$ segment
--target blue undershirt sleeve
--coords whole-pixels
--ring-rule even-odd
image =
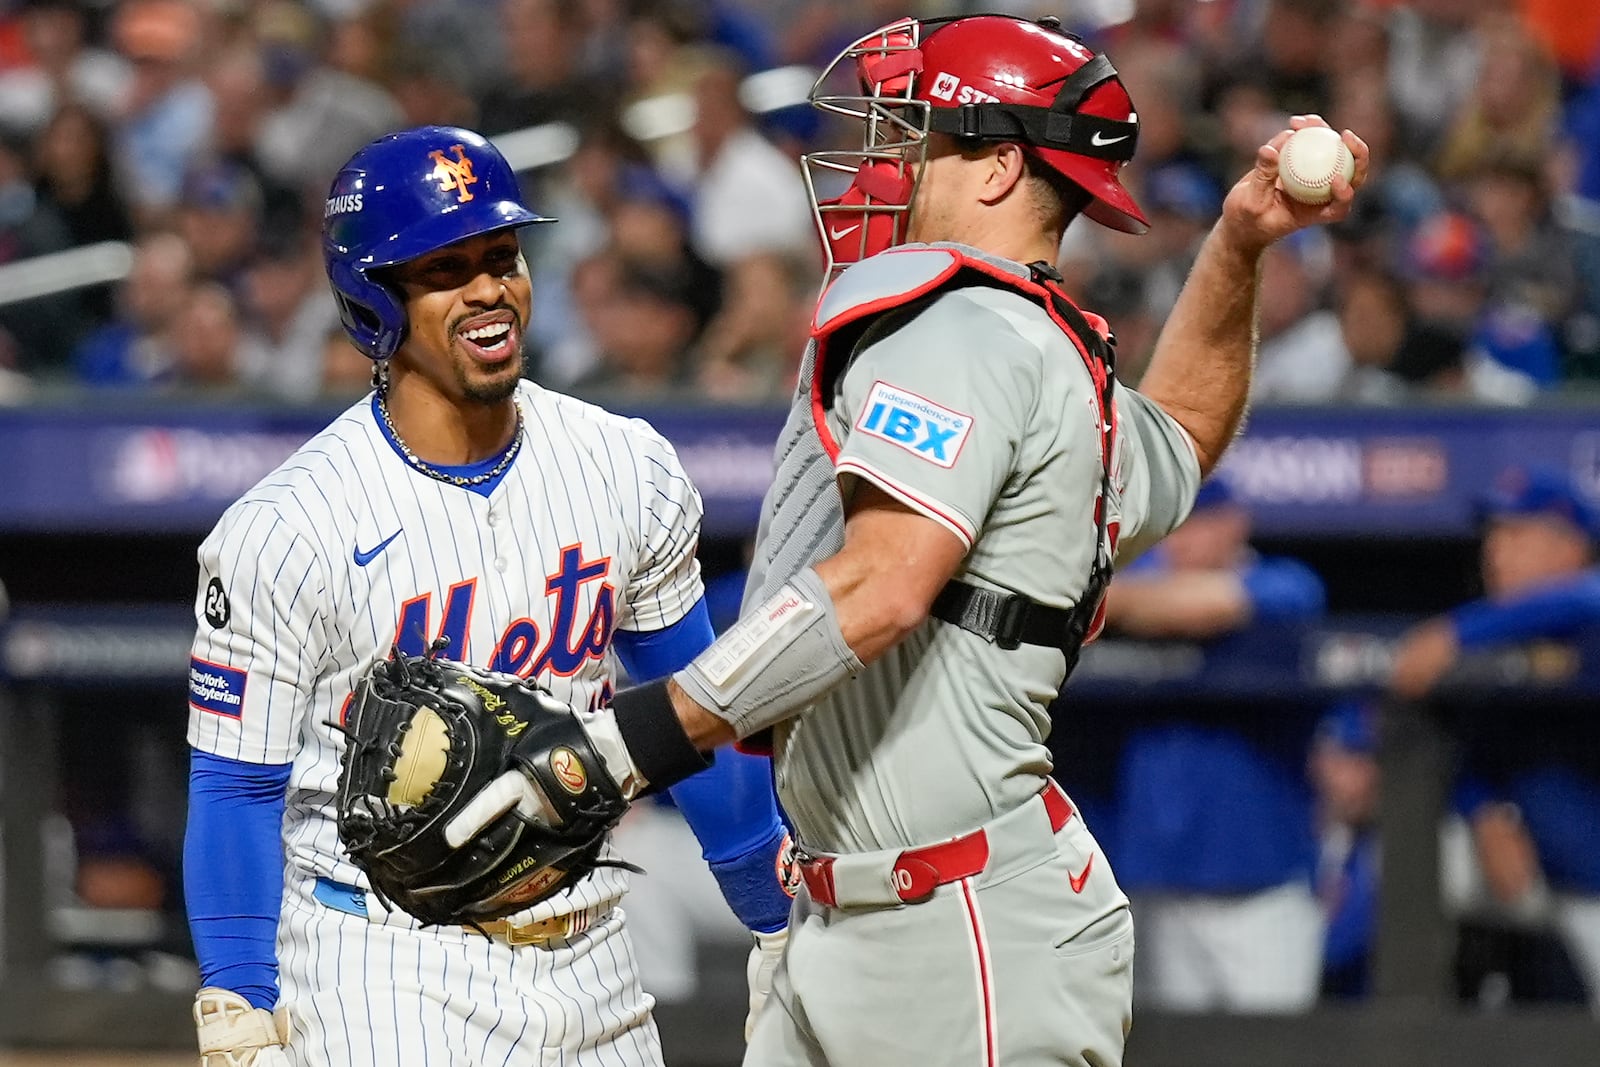
[[[732,910],[751,931],[772,932],[786,925],[791,901],[778,876],[778,862],[787,835],[780,817],[768,758],[746,754],[727,746],[717,752],[713,766],[667,790],[702,846],[702,852]],[[629,676],[637,683],[648,682],[680,670],[715,640],[704,598],[676,623],[661,630],[648,632],[618,630],[612,644]]]
[[[275,944],[283,887],[282,827],[291,765],[266,765],[237,761],[192,749],[188,813],[183,859],[186,908],[203,985],[235,990],[255,1007],[271,1009],[279,998]]]
[[[676,623],[659,630],[649,631],[617,630],[613,636],[613,647],[629,677],[636,684],[643,684],[666,676],[680,669],[712,643],[715,637],[710,621],[706,600],[702,597]]]
[[[1547,588],[1507,601],[1477,600],[1450,612],[1460,646],[1465,650],[1501,643],[1511,643],[1539,638],[1569,637],[1587,626],[1600,625],[1600,574],[1589,573],[1578,579]]]

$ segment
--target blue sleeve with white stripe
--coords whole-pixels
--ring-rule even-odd
[[[291,765],[267,765],[237,761],[192,749],[188,814],[183,859],[186,908],[203,986],[215,986],[236,991],[255,1007],[271,1009],[278,998],[275,944],[283,886],[282,824]]]
[[[668,789],[703,848],[702,852],[732,910],[751,931],[772,932],[786,925],[791,902],[778,877],[778,861],[787,835],[779,814],[769,759],[738,752],[730,746],[718,751],[712,767]],[[639,683],[665,676],[685,666],[715,639],[706,604],[701,598],[679,622],[660,630],[645,632],[618,630],[613,645],[630,678]]]

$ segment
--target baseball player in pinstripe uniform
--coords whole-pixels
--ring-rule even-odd
[[[460,927],[421,927],[407,915],[385,909],[341,851],[331,811],[343,740],[336,728],[356,678],[393,646],[416,654],[443,636],[447,657],[536,679],[579,709],[607,702],[619,659],[633,678],[652,679],[679,668],[712,640],[695,553],[702,505],[670,446],[647,425],[523,382],[521,349],[531,295],[516,231],[545,221],[521,203],[514,174],[492,145],[467,130],[427,127],[388,136],[362,149],[338,175],[325,205],[325,261],[350,338],[377,362],[377,387],[230,507],[202,546],[190,688],[191,802],[185,853],[186,899],[203,982],[194,1008],[205,1067],[294,1065],[658,1064],[661,1052],[618,903],[627,888],[627,872],[609,866],[526,912],[488,925],[489,937]],[[731,906],[760,939],[752,964],[775,961],[790,905],[775,868],[783,838],[766,761],[728,751],[712,770],[673,789]]]
[[[1050,771],[1048,710],[1096,620],[1113,559],[1149,545],[1178,524],[1239,423],[1250,379],[1257,260],[1273,240],[1348,212],[1353,183],[1337,182],[1334,203],[1318,209],[1290,202],[1277,182],[1277,155],[1289,129],[1259,149],[1253,170],[1234,187],[1162,334],[1140,392],[1115,384],[1101,328],[1067,299],[1051,266],[1065,223],[1078,214],[1135,233],[1145,221],[1117,176],[1139,133],[1133,107],[1111,64],[1050,23],[977,16],[897,22],[850,47],[841,57],[858,93],[812,98],[821,108],[862,119],[867,138],[856,152],[813,154],[807,162],[849,175],[850,189],[818,210],[836,264],[860,258],[822,296],[764,514],[742,619],[672,679],[619,692],[609,714],[642,776],[658,784],[695,765],[694,752],[733,738],[774,742],[780,795],[797,831],[803,881],[772,992],[747,1049],[747,1065],[1117,1065],[1130,1021],[1133,923],[1108,861]],[[1346,132],[1360,184],[1367,148]]]

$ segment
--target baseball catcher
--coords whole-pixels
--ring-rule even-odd
[[[428,924],[480,925],[528,909],[599,866],[619,864],[600,855],[606,836],[626,811],[627,800],[573,709],[523,678],[438,659],[439,643],[425,656],[404,657],[396,653],[372,666],[356,687],[342,728],[349,742],[342,759],[337,806],[337,831],[351,859],[368,874],[373,890],[387,903]],[[539,797],[539,822],[513,804],[472,834],[451,826],[468,802],[513,768],[520,770]]]

